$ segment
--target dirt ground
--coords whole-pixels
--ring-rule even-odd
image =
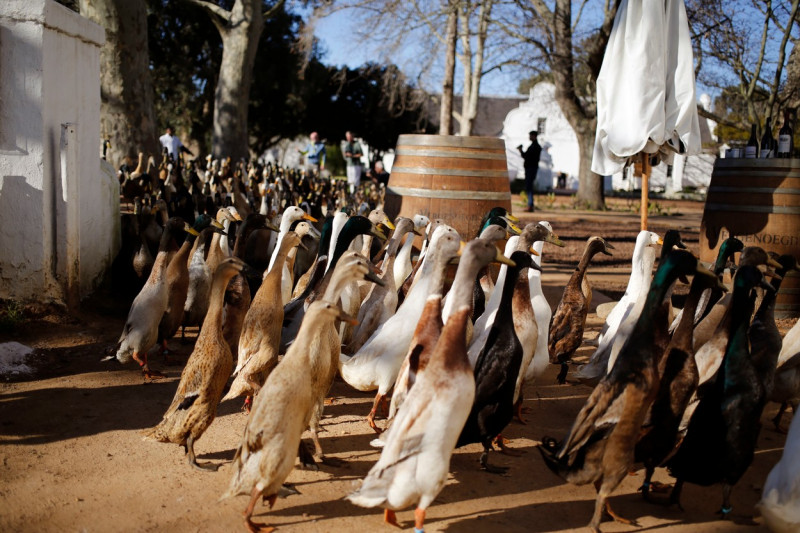
[[[200,460],[222,465],[214,474],[190,469],[181,447],[142,440],[141,431],[158,423],[174,394],[182,366],[166,366],[156,356],[153,363],[169,377],[146,385],[135,367],[99,360],[114,349],[128,309],[101,293],[73,315],[46,308],[28,311],[27,319],[10,332],[0,333],[0,342],[14,340],[35,348],[33,377],[6,376],[0,387],[0,531],[242,531],[241,512],[247,503],[244,497],[218,502],[231,477],[229,465],[246,421],[238,400],[221,404],[216,420],[195,447]],[[580,384],[556,385],[554,366],[539,382],[526,387],[527,424],[511,423],[504,433],[521,457],[493,454],[492,462],[510,467],[508,475],[498,476],[478,470],[479,444],[457,449],[452,458],[448,483],[427,513],[426,531],[470,532],[475,531],[534,532],[582,530],[591,518],[595,494],[592,486],[570,486],[546,469],[534,445],[545,435],[563,438],[591,390]],[[296,469],[288,477],[301,494],[278,500],[273,510],[258,506],[255,519],[286,530],[300,532],[393,531],[383,523],[381,511],[358,508],[342,498],[356,487],[380,454],[368,445],[374,434],[364,421],[373,395],[354,391],[337,379],[332,392],[337,401],[326,409],[322,444],[326,454],[342,463],[337,466],[323,465],[318,473]],[[638,522],[639,528],[608,522],[602,524],[603,531],[765,531],[753,511],[768,472],[781,456],[784,439],[768,421],[778,408],[771,403],[766,409],[754,463],[733,491],[733,520],[721,521],[715,512],[721,505],[721,487],[685,487],[682,510],[645,504],[637,492],[643,472],[625,479],[611,500],[617,512]],[[543,282],[551,305],[555,306],[589,235],[601,234],[617,246],[614,257],[600,257],[590,268],[590,279],[596,290],[585,336],[592,339],[603,322],[593,310],[597,304],[619,298],[625,287],[639,218],[624,200],[609,202],[615,210],[603,213],[572,211],[561,199],[534,214],[521,214],[522,221],[549,220],[567,246],[561,250],[545,245]],[[702,204],[663,202],[665,212],[650,219],[651,230],[679,229],[690,248],[696,251]],[[181,363],[190,355],[192,346],[173,339],[170,344]],[[413,527],[413,512],[409,510],[397,514],[406,529]],[[668,483],[670,477],[661,469],[655,479]],[[591,354],[591,346],[580,349],[579,360]],[[784,319],[779,325],[785,330],[793,323]]]

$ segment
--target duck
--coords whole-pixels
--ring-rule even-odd
[[[620,326],[617,333],[612,341],[607,366],[606,373],[610,372],[620,352],[637,321],[646,300],[646,295],[640,295],[640,297],[634,305],[628,316]],[[667,255],[675,250],[688,250],[686,244],[682,242],[679,232],[676,230],[668,230],[665,234],[663,241],[662,248],[658,264],[662,264],[665,260]],[[661,353],[665,351],[669,342],[669,334],[657,338],[659,352]],[[669,311],[670,324],[674,315],[674,309],[670,301]],[[681,279],[682,282],[688,283],[688,281]]]
[[[280,291],[281,278],[284,273],[283,265],[290,251],[300,244],[301,236],[290,230],[282,238],[275,262],[276,268],[268,271],[245,316],[238,346],[238,360],[234,373],[234,379],[228,392],[222,402],[245,395],[246,399],[243,409],[249,412],[253,396],[259,391],[272,370],[278,363],[281,327],[283,319],[283,304]]]
[[[468,345],[468,357],[473,368],[487,341],[489,333],[495,320],[500,303],[502,291],[492,293],[487,303],[484,311],[475,322],[473,329],[473,334]],[[520,239],[520,236],[511,236],[506,243],[503,254],[509,256],[514,252]],[[503,286],[505,283],[508,267],[506,266],[501,266],[497,278],[497,284]],[[448,316],[449,312],[443,312],[443,319]],[[473,287],[473,301],[475,301],[475,291]],[[444,308],[447,309],[446,303]]]
[[[797,385],[799,381],[797,371],[786,365],[786,360],[781,365],[781,357],[783,353],[783,342],[774,319],[775,295],[780,288],[782,279],[792,270],[799,270],[796,258],[791,255],[780,255],[775,254],[771,257],[780,263],[781,267],[776,269],[776,276],[771,283],[776,293],[766,291],[750,326],[751,348],[752,352],[767,354],[763,359],[767,360],[767,365],[773,364],[769,357],[775,351],[778,355],[775,364],[775,372],[770,374],[766,371],[760,372],[769,377],[766,386],[771,401],[781,401],[781,408],[772,422],[780,432],[780,420],[789,402],[800,395],[800,389]]]
[[[549,352],[548,348],[549,330],[552,315],[552,311],[549,303],[544,295],[541,283],[541,268],[543,260],[543,255],[544,240],[535,240],[533,246],[533,260],[540,268],[528,269],[531,302],[538,330],[537,340],[531,360],[528,366],[523,368],[525,372],[524,381],[528,383],[532,383],[541,376],[549,365]],[[552,225],[547,221],[539,221],[538,223],[554,235]],[[564,246],[559,238],[557,246]],[[524,411],[521,407],[520,414]]]
[[[439,338],[443,325],[443,295],[446,270],[443,266],[434,268],[430,285],[430,293],[426,300],[424,308],[415,328],[413,336],[397,377],[393,386],[386,426],[390,426],[399,408],[402,404],[419,376],[423,374]],[[462,256],[466,244],[462,240],[454,259]],[[370,443],[376,447],[383,447],[383,441],[379,437]],[[455,283],[450,290],[453,294],[459,293],[461,289]],[[450,261],[446,256],[442,256],[438,258],[444,264]]]
[[[650,501],[650,491],[652,476],[656,467],[660,466],[672,453],[679,441],[679,428],[683,415],[692,395],[697,388],[699,377],[692,345],[692,331],[697,309],[704,295],[714,287],[721,286],[723,292],[727,290],[715,272],[707,271],[698,265],[698,271],[705,275],[695,275],[683,309],[684,313],[680,323],[673,333],[669,344],[658,365],[659,384],[657,394],[647,415],[643,427],[643,435],[635,447],[635,461],[644,463],[645,471],[645,478],[641,488],[644,499]]]
[[[359,235],[352,241],[350,249],[353,251],[358,251],[366,258],[371,260],[372,255],[371,251],[374,237],[371,235]],[[378,207],[369,211],[366,217],[374,224],[377,226],[382,224],[390,230],[394,230],[395,226],[384,212],[382,208]]]
[[[230,230],[230,224],[236,221],[236,218],[228,208],[221,208],[217,211],[215,219],[223,226],[223,232],[214,234],[208,247],[208,251],[205,259],[208,267],[211,272],[215,272],[219,263],[230,255],[226,244],[222,247],[223,237],[227,243],[227,235]]]
[[[594,389],[578,415],[567,437],[561,443],[550,437],[544,437],[539,449],[547,467],[568,482],[576,484],[594,483],[598,492],[593,515],[589,527],[596,532],[600,531],[599,526],[604,511],[619,521],[626,521],[611,510],[607,500],[611,493],[628,474],[634,459],[634,450],[647,411],[655,397],[658,378],[658,359],[661,355],[655,347],[657,337],[667,335],[669,307],[668,298],[673,285],[679,276],[689,275],[697,271],[698,261],[692,254],[684,251],[674,251],[668,255],[657,271],[648,293],[647,301],[637,322],[611,372],[603,377]]]
[[[426,229],[425,239],[423,241],[421,249],[416,261],[411,271],[398,290],[399,305],[401,305],[411,288],[418,278],[418,274],[425,264],[425,260],[428,254],[427,254],[430,242],[438,227],[447,225],[442,219],[435,219],[430,222]]]
[[[795,533],[800,530],[800,421],[800,417],[795,416],[790,426],[781,458],[768,475],[763,490],[761,499],[756,506],[770,531],[777,533]]]
[[[221,500],[246,493],[250,498],[244,513],[244,521],[248,531],[261,531],[269,529],[262,524],[253,523],[252,516],[256,503],[262,499],[272,508],[285,480],[294,467],[296,458],[301,445],[301,435],[308,425],[317,401],[313,390],[320,387],[317,381],[320,376],[328,374],[326,366],[335,363],[328,361],[318,348],[324,342],[322,336],[336,320],[356,321],[334,303],[319,299],[309,306],[297,337],[297,342],[292,344],[284,357],[267,379],[264,386],[254,399],[253,406],[231,466],[232,475],[228,488]]]
[[[174,218],[168,220],[161,238],[158,251],[152,271],[145,285],[133,301],[119,341],[120,345],[115,357],[120,363],[127,363],[133,358],[139,365],[146,380],[164,377],[162,373],[150,369],[147,359],[147,351],[155,345],[158,337],[158,326],[168,306],[168,296],[166,284],[166,271],[170,252],[177,247],[175,239],[188,230],[189,226],[182,219]]]
[[[465,246],[450,295],[456,303],[456,309],[444,326],[425,370],[417,379],[397,413],[394,422],[383,437],[385,443],[379,460],[370,470],[359,489],[347,496],[348,500],[358,506],[370,508],[380,506],[384,507],[384,521],[399,526],[395,512],[415,503],[415,531],[423,531],[427,507],[435,500],[447,480],[450,460],[460,432],[469,414],[475,392],[475,382],[466,352],[466,325],[471,313],[473,283],[480,267],[499,256],[499,252],[493,243],[476,238]],[[440,229],[431,242],[431,253],[437,252],[437,238],[442,235]]]
[[[143,229],[148,226],[154,215],[149,212],[144,214],[142,204],[140,197],[135,199],[134,206],[134,215],[132,218],[135,228],[135,238],[134,245],[135,249],[132,258],[132,267],[136,276],[139,281],[138,286],[140,291],[144,283],[148,278],[152,270],[154,262],[154,257],[150,250],[149,244],[144,237],[143,233]]]
[[[205,259],[205,252],[210,248],[213,234],[224,232],[224,226],[216,220],[212,220],[211,226],[202,230],[199,237],[195,241],[190,256],[188,269],[189,281],[182,322],[182,339],[185,339],[185,327],[200,326],[207,313],[211,283],[211,272]]]
[[[237,231],[233,225],[244,221],[243,220],[237,209],[232,205],[226,204],[225,210],[230,214],[230,218],[226,218],[223,222],[225,233],[220,236],[219,241],[219,247],[224,257],[228,257],[231,256]]]
[[[408,324],[416,324],[421,315],[435,279],[434,271],[445,267],[447,262],[458,253],[460,238],[455,229],[441,224],[436,230],[431,241],[430,249],[419,272],[419,277],[394,315],[375,331],[358,352],[349,356],[342,353],[339,370],[342,377],[350,386],[363,391],[378,390],[367,421],[373,431],[380,432],[374,420],[377,409],[396,380],[413,335],[413,330]]]
[[[547,242],[563,248],[564,244],[553,231],[548,222],[525,225],[515,250],[529,252],[535,264],[526,270],[527,274],[526,279],[518,279],[515,287],[513,300],[514,327],[523,349],[522,361],[517,377],[514,395],[515,417],[522,424],[526,423],[523,417],[523,384],[527,381],[532,381],[539,373],[527,378],[527,369],[532,366],[533,359],[539,345],[539,336],[543,335],[540,361],[547,367],[547,338],[550,316],[542,316],[551,314],[550,307],[541,290],[541,270],[539,252],[533,245],[540,242],[538,249],[542,250],[542,243]],[[536,310],[541,305],[547,310]],[[543,327],[539,325],[539,320],[543,320]],[[536,277],[530,272],[537,272]]]
[[[230,349],[222,334],[222,315],[225,290],[231,278],[239,274],[245,266],[241,260],[232,256],[220,263],[213,277],[209,310],[191,354],[184,368],[174,397],[161,422],[146,433],[146,437],[162,442],[169,442],[184,446],[190,465],[201,470],[217,470],[217,465],[201,464],[197,462],[194,445],[212,423],[225,386],[233,368],[233,361]]]
[[[670,474],[677,479],[670,496],[670,502],[679,505],[682,487],[687,482],[705,486],[723,483],[723,500],[720,512],[723,518],[727,518],[732,510],[730,499],[731,490],[751,464],[761,425],[760,419],[767,397],[766,388],[758,366],[770,366],[752,356],[748,340],[748,334],[755,296],[753,289],[758,286],[771,291],[773,287],[765,282],[761,271],[754,265],[739,266],[735,276],[731,312],[729,341],[716,378],[698,391],[700,401],[690,420],[686,435],[676,453],[665,463]],[[777,362],[777,354],[767,355]]]
[[[412,253],[414,241],[414,236],[409,235],[398,252],[393,269],[395,281],[395,286],[401,287],[406,279],[411,273],[413,268],[412,259]],[[412,218],[414,225],[414,229],[421,233],[431,222],[429,218],[420,214],[415,214]]]
[[[778,361],[770,400],[782,404],[772,422],[778,432],[785,433],[786,431],[781,425],[781,420],[786,409],[791,405],[792,413],[796,415],[800,398],[800,320],[787,332],[783,339]]]
[[[355,236],[361,234],[372,234],[383,240],[387,239],[384,233],[365,217],[354,216],[348,218],[339,234],[333,243],[333,250],[326,263],[326,272],[313,287],[309,286],[308,295],[303,302],[293,306],[291,316],[289,316],[289,309],[285,307],[284,316],[284,324],[281,336],[281,351],[284,352],[295,339],[305,314],[306,307],[324,293],[332,277],[332,270],[343,255],[348,249]],[[357,303],[347,297],[342,303],[343,309],[347,310],[355,307],[350,304]]]
[[[642,305],[647,295],[652,277],[652,272],[656,257],[655,246],[663,244],[663,240],[654,232],[643,230],[637,236],[632,257],[631,275],[624,294],[606,318],[598,339],[598,347],[590,358],[589,362],[579,368],[575,375],[578,380],[585,384],[596,385],[600,378],[607,373],[609,358],[616,335],[622,323],[626,322],[630,316],[634,324],[636,316],[633,311],[636,307],[637,302]]]
[[[520,235],[522,230],[518,227],[506,217],[490,216],[485,222],[481,229],[475,237],[487,239],[491,240],[496,243],[502,240],[506,240],[513,235]],[[494,281],[489,271],[488,267],[484,267],[477,275],[473,291],[474,295],[473,315],[472,320],[474,322],[484,313],[486,303],[490,297],[494,288]]]
[[[562,384],[566,383],[566,377],[568,370],[567,364],[582,342],[584,328],[591,296],[591,289],[585,281],[586,271],[593,257],[599,252],[609,256],[614,255],[609,251],[615,248],[602,237],[594,236],[589,239],[581,259],[565,288],[561,299],[551,320],[548,343],[550,362],[561,365],[561,370],[557,378],[558,382]]]
[[[394,227],[394,232],[382,263],[383,272],[380,277],[384,285],[373,284],[359,309],[357,318],[359,323],[354,329],[351,341],[345,349],[346,353],[356,353],[376,330],[394,314],[397,308],[397,288],[394,283],[394,262],[403,238],[406,234],[414,232],[414,224],[411,219],[399,216]]]
[[[285,310],[291,310],[292,308],[302,304],[309,295],[311,289],[317,284],[324,274],[326,268],[334,218],[333,216],[327,216],[323,224],[319,239],[318,248],[315,260],[310,269],[299,278],[293,292],[292,299],[285,307]]]
[[[334,324],[328,324],[324,326],[325,332],[320,332],[323,340],[319,348],[321,357],[325,354],[326,359],[325,371],[320,370],[314,391],[316,405],[309,424],[312,440],[314,444],[317,458],[324,462],[327,461],[323,453],[319,438],[320,426],[323,414],[325,397],[332,385],[337,372],[341,354],[342,338],[339,328]],[[375,273],[369,260],[357,252],[349,251],[344,253],[332,272],[330,282],[327,286],[322,298],[330,303],[340,301],[348,287],[361,281],[373,283],[379,286],[384,282]]]
[[[721,280],[725,269],[735,254],[741,252],[744,247],[743,242],[732,236],[726,239],[721,245],[714,266],[713,271]],[[699,322],[706,314],[719,300],[724,294],[718,289],[716,290],[708,289],[702,296],[697,306],[694,319],[695,324]],[[679,323],[682,316],[682,311],[676,315],[670,328],[670,334],[674,331]]]
[[[733,317],[731,307],[733,300],[733,294],[726,294],[714,307],[705,318],[695,325],[693,336],[693,343],[696,353],[695,358],[698,366],[700,385],[710,381],[716,373],[723,359],[726,347],[729,343],[729,335],[732,331],[729,325]],[[745,247],[740,256],[739,266],[754,266],[765,265],[775,268],[781,268],[781,264],[769,257],[767,253],[760,247]],[[696,401],[692,403],[687,411],[691,416]]]
[[[281,240],[290,229],[294,222],[300,220],[306,220],[313,223],[318,222],[315,218],[309,215],[299,207],[295,206],[289,206],[284,211],[281,217],[280,228],[278,234],[276,246],[271,257],[268,271],[274,267]],[[292,285],[292,277],[288,266],[284,261],[284,272],[282,278],[281,290],[283,302],[285,306],[291,299]]]
[[[194,226],[187,229],[187,235],[183,243],[168,265],[165,273],[168,298],[168,305],[159,323],[157,343],[161,346],[162,355],[166,358],[168,353],[167,346],[167,341],[173,337],[183,321],[183,314],[189,287],[189,272],[188,263],[194,243],[201,231],[210,225],[212,220],[208,215],[201,215],[196,218]]]
[[[231,279],[225,294],[225,309],[223,323],[223,334],[231,349],[231,353],[238,354],[238,345],[245,316],[250,306],[252,298],[245,275],[237,274]],[[251,213],[240,227],[232,255],[244,260],[245,243],[253,230],[266,228],[277,231],[275,227],[271,225],[263,215]]]
[[[523,356],[523,347],[517,335],[515,326],[519,317],[515,315],[513,307],[518,280],[522,278],[527,289],[527,274],[523,271],[528,268],[535,268],[528,250],[513,252],[510,259],[513,264],[508,268],[502,287],[502,294],[497,313],[484,346],[477,358],[474,369],[475,387],[475,395],[470,413],[455,446],[459,447],[473,443],[482,443],[484,450],[480,458],[481,469],[493,473],[504,473],[508,468],[493,466],[488,463],[488,454],[492,448],[492,442],[512,419],[515,410],[514,406],[517,378],[520,374]],[[538,329],[534,325],[534,330],[538,335]]]

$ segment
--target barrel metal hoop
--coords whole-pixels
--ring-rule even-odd
[[[763,206],[737,205],[714,203],[707,203],[705,207],[706,211],[728,211],[739,212],[760,213],[773,214],[796,215],[800,215],[800,207],[774,206]]]
[[[488,150],[496,150],[505,151],[505,143],[502,139],[495,137],[446,136],[438,135],[412,134],[404,134],[399,137],[397,145],[408,145],[438,147],[473,148]]]
[[[487,178],[508,178],[508,172],[505,170],[470,170],[454,168],[407,167],[404,167],[392,166],[392,174],[409,174],[420,175],[443,176],[468,177]]]
[[[770,194],[783,194],[800,195],[800,188],[780,188],[758,187],[742,187],[716,186],[712,185],[708,190],[708,193],[747,193]]]
[[[460,200],[510,201],[510,192],[504,192],[467,191],[461,190],[436,190],[416,188],[398,187],[391,186],[387,188],[387,194],[394,195],[412,197]]]
[[[714,177],[718,177],[744,179],[750,180],[754,177],[777,178],[800,178],[800,171],[794,170],[783,173],[775,170],[763,169],[764,170],[744,169],[735,169],[728,168],[720,170],[715,170],[713,174]]]
[[[476,152],[458,152],[442,150],[428,149],[411,149],[407,146],[398,146],[395,157],[404,156],[416,157],[414,156],[425,157],[457,159],[491,160],[506,161],[506,153]]]

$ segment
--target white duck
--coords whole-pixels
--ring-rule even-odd
[[[788,332],[783,339],[782,348],[779,356],[770,400],[780,402],[781,406],[777,415],[772,421],[778,431],[784,431],[780,424],[782,416],[788,406],[792,406],[792,411],[796,416],[800,397],[800,320]]]
[[[549,327],[552,311],[548,302],[542,290],[541,279],[541,271],[536,269],[528,269],[528,275],[532,305],[538,329],[538,335],[535,350],[530,362],[527,367],[521,366],[525,381],[531,383],[541,376],[549,365],[549,355],[547,343],[549,336]],[[542,258],[544,240],[534,241],[533,249],[536,253],[533,258],[534,263],[541,268],[543,257]],[[548,221],[540,221],[539,224],[552,232],[552,227]]]
[[[373,407],[367,420],[371,428],[378,431],[374,418],[377,408],[391,388],[395,381],[414,332],[412,324],[416,324],[420,317],[431,289],[432,273],[439,262],[435,259],[442,254],[451,258],[456,255],[460,242],[458,233],[451,227],[443,225],[436,229],[424,264],[419,271],[418,278],[394,316],[378,328],[358,352],[349,357],[343,354],[340,363],[340,372],[344,380],[356,389],[364,391],[378,390]]]
[[[625,293],[607,317],[599,338],[599,344],[588,363],[580,367],[575,374],[576,378],[585,383],[596,384],[607,372],[613,365],[611,355],[617,340],[622,340],[617,338],[618,332],[631,330],[638,318],[647,296],[652,278],[652,272],[656,256],[655,246],[663,244],[662,239],[655,233],[644,230],[638,234],[632,257],[632,266],[631,275]],[[622,342],[616,352],[621,348]],[[623,323],[627,325],[622,328]]]
[[[400,250],[397,254],[394,265],[395,286],[400,288],[413,269],[411,257],[413,249],[414,235],[408,235]],[[420,232],[430,224],[430,219],[424,215],[416,214],[412,219],[414,223],[414,229]]]
[[[316,219],[307,214],[300,208],[296,206],[291,206],[286,208],[281,217],[278,236],[276,243],[276,247],[272,254],[267,272],[272,269],[278,255],[281,241],[291,228],[294,222],[300,220],[307,220],[311,222],[316,222]],[[289,268],[288,264],[284,261],[281,287],[282,300],[284,305],[288,303],[291,299],[292,285],[293,280]]]
[[[168,306],[168,297],[165,274],[168,264],[168,255],[177,247],[175,240],[181,232],[187,231],[190,227],[181,218],[173,218],[168,220],[161,237],[157,255],[150,276],[132,304],[119,341],[120,345],[115,357],[122,363],[129,362],[132,358],[139,364],[146,379],[165,377],[161,373],[150,370],[147,359],[147,352],[156,343],[158,335],[158,326]]]
[[[398,526],[395,511],[416,503],[415,516],[415,531],[422,531],[427,507],[432,503],[447,481],[450,458],[458,437],[470,411],[475,391],[474,378],[466,354],[465,336],[472,305],[472,290],[479,267],[497,256],[498,251],[491,242],[475,240],[467,244],[453,284],[459,291],[451,296],[456,301],[456,310],[443,328],[425,372],[420,375],[397,413],[394,423],[383,437],[384,445],[379,461],[372,468],[359,489],[347,497],[354,504],[364,507],[385,506],[384,520]],[[432,253],[436,253],[437,244],[435,236],[431,244]]]
[[[398,302],[397,289],[394,283],[394,274],[393,269],[395,258],[403,237],[414,229],[413,223],[410,219],[399,216],[395,230],[383,260],[383,271],[380,277],[383,281],[384,286],[373,284],[358,311],[358,325],[354,328],[351,341],[346,350],[347,353],[355,353],[367,341],[374,331],[389,319],[396,311]]]
[[[800,529],[800,417],[795,416],[786,439],[782,457],[770,472],[765,483],[761,500],[757,505],[769,529],[775,533],[797,533]]]

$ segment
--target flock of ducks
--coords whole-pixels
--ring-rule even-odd
[[[335,191],[313,176],[285,173],[276,185],[245,184],[246,167],[215,182],[247,200],[240,206],[193,201],[192,225],[171,211],[168,197],[155,202],[163,225],[150,269],[131,305],[115,357],[121,362],[137,361],[146,380],[164,377],[150,366],[147,353],[154,349],[167,358],[167,343],[183,326],[201,326],[172,401],[159,424],[145,433],[150,438],[183,446],[191,466],[208,471],[218,466],[198,463],[193,447],[213,421],[220,402],[243,397],[248,419],[232,464],[230,485],[223,497],[249,496],[243,519],[249,531],[271,530],[251,519],[259,499],[272,507],[278,496],[292,491],[284,482],[298,460],[308,468],[326,460],[318,435],[328,393],[338,373],[354,389],[377,392],[366,421],[374,430],[381,455],[358,489],[346,498],[360,507],[383,507],[385,522],[397,525],[395,511],[415,505],[415,532],[423,531],[426,510],[444,487],[455,447],[481,443],[480,469],[497,474],[506,470],[489,463],[489,451],[506,448],[502,433],[515,415],[523,423],[523,385],[538,380],[550,364],[562,365],[558,380],[564,384],[572,357],[584,341],[584,328],[592,296],[586,273],[596,253],[612,255],[613,246],[599,235],[590,239],[554,313],[544,297],[541,282],[543,245],[564,246],[547,221],[517,227],[518,219],[499,207],[485,215],[479,235],[461,236],[443,220],[430,220],[422,215],[390,221],[380,207],[348,209],[320,192],[315,215],[307,199],[297,203],[296,191]],[[712,272],[703,267],[672,230],[663,237],[643,230],[637,237],[628,290],[606,319],[591,360],[573,375],[594,388],[567,435],[560,440],[544,436],[539,449],[548,468],[572,484],[595,484],[598,500],[589,526],[597,532],[604,514],[625,522],[609,506],[608,497],[637,463],[645,466],[644,498],[655,503],[679,504],[682,484],[723,485],[722,516],[730,514],[730,491],[751,464],[765,404],[771,399],[784,405],[774,422],[779,431],[785,407],[796,409],[800,395],[800,326],[781,338],[774,320],[775,295],[783,275],[798,268],[792,256],[773,257],[732,237],[724,243]],[[800,529],[800,426],[792,423],[783,457],[768,477],[760,507],[768,525],[777,532]],[[120,253],[132,272],[140,249],[148,246],[145,234],[154,215],[142,225],[137,211],[135,242]],[[677,482],[668,498],[654,496],[665,488],[650,480],[658,467],[666,467]],[[670,296],[677,281],[686,282],[693,277],[683,310],[672,309]],[[300,437],[309,429],[315,451],[308,450]],[[722,282],[726,268],[735,273],[730,288]],[[387,413],[384,428],[374,421],[379,409]],[[496,281],[490,274],[489,263],[501,264]],[[662,246],[657,272],[652,273],[658,245]],[[446,280],[457,262],[453,283]]]

